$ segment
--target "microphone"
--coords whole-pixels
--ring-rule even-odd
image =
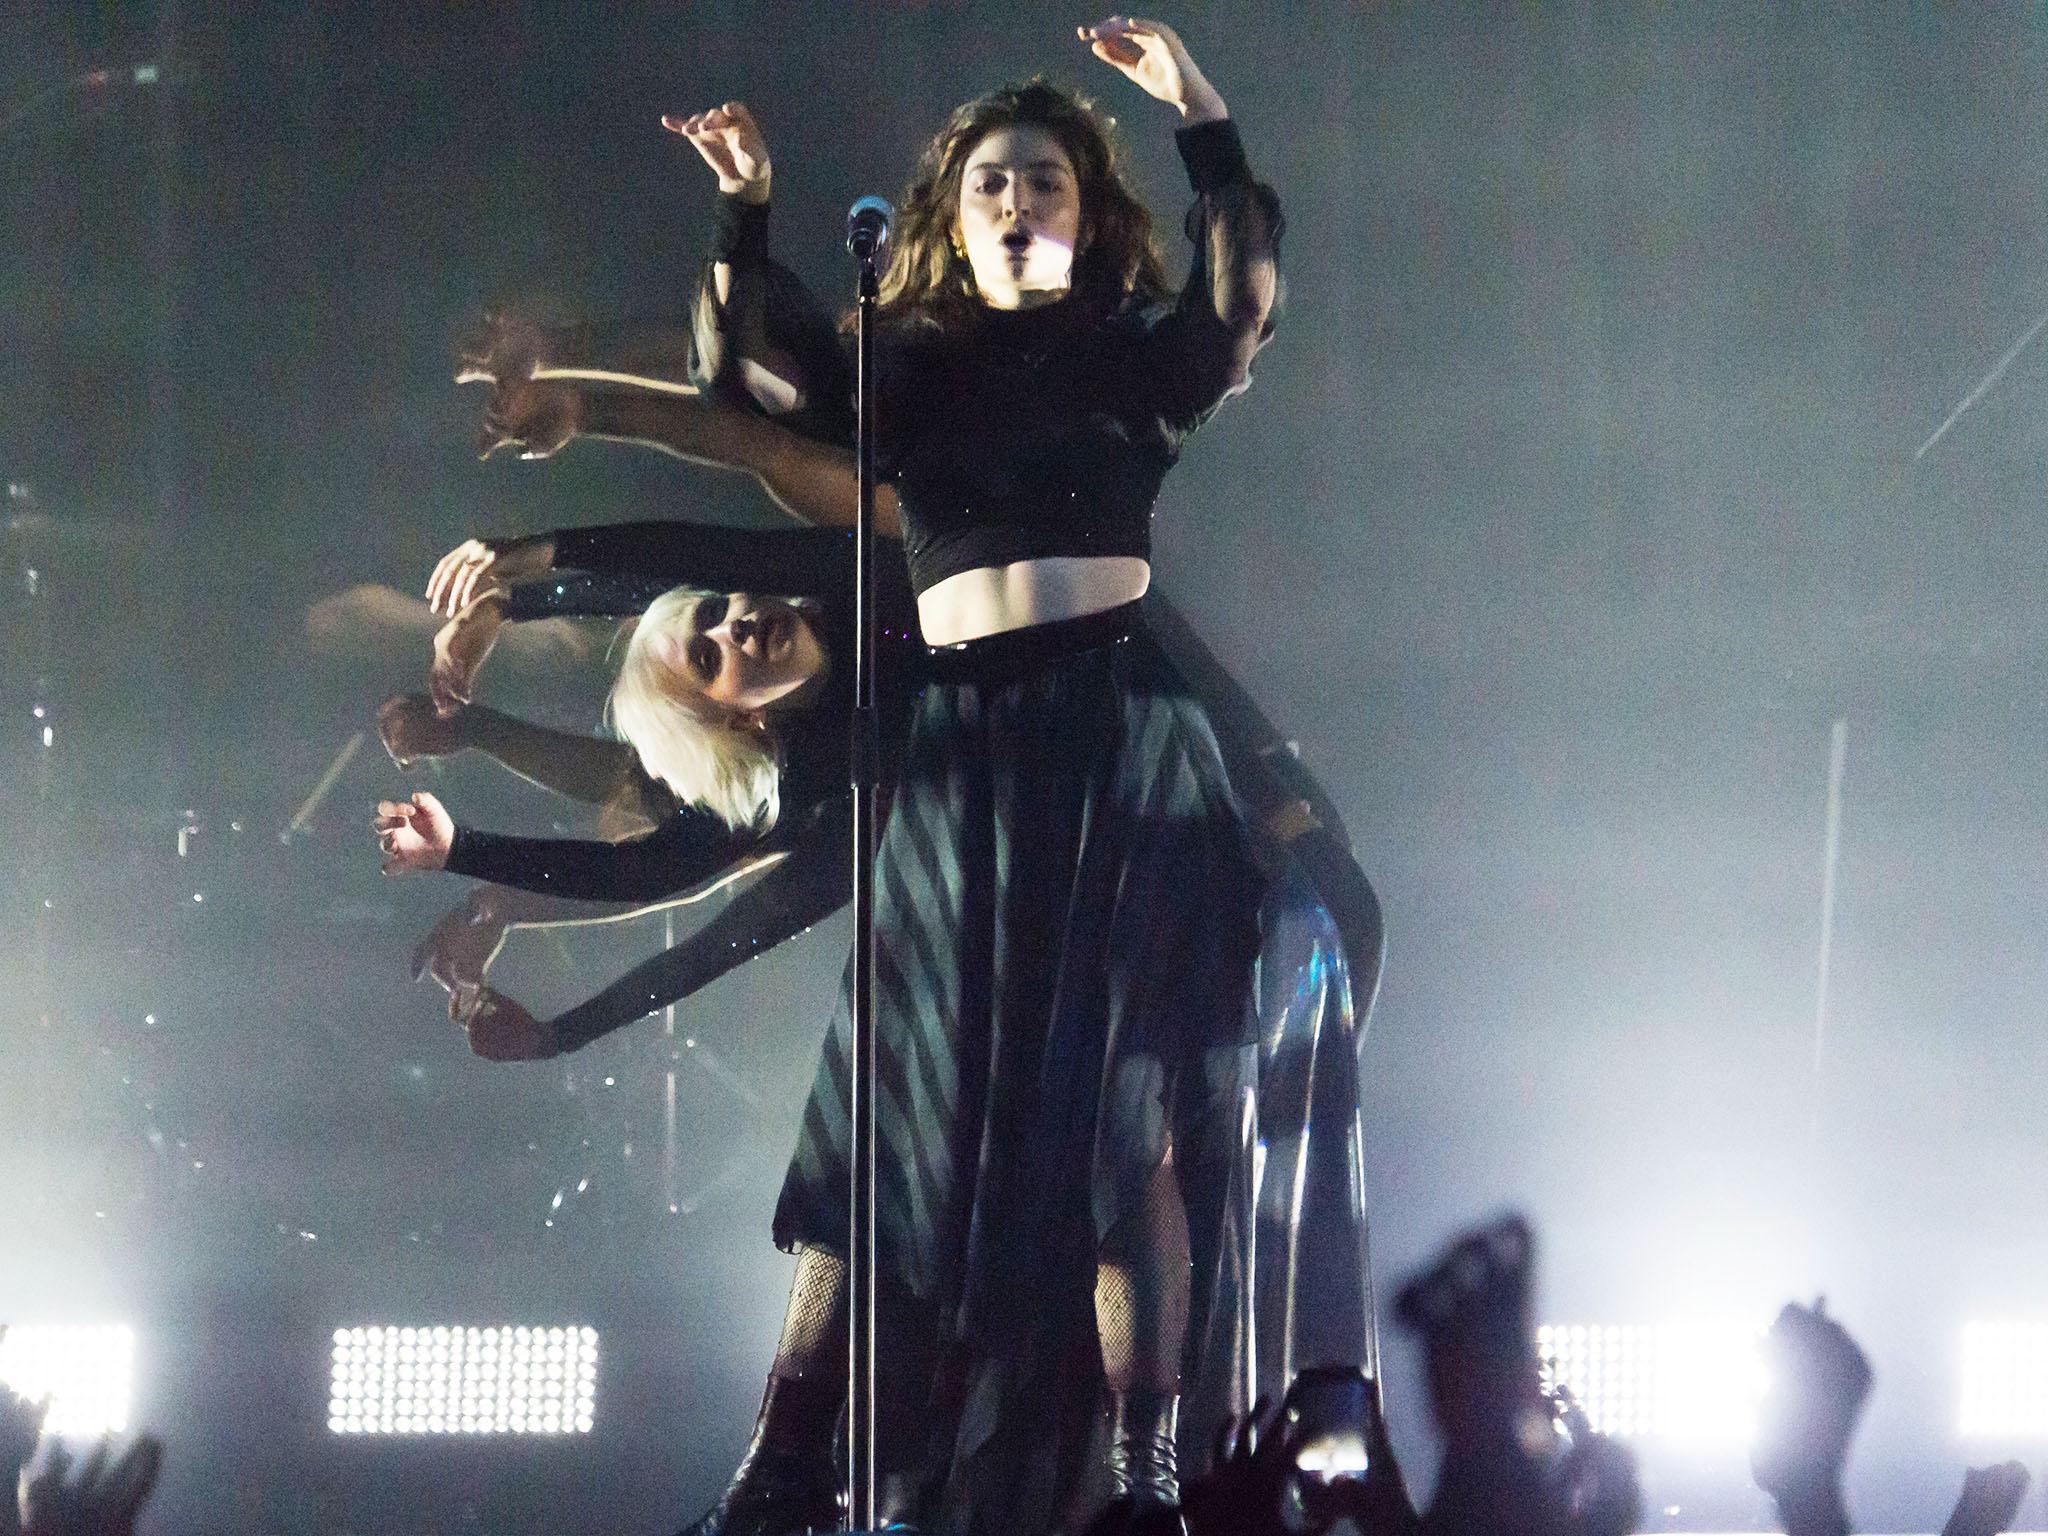
[[[887,242],[894,209],[884,198],[872,195],[862,197],[852,206],[847,219],[847,248],[855,258],[865,263],[875,262]]]

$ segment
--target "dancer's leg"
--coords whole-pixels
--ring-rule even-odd
[[[783,1536],[835,1528],[840,1517],[839,1483],[834,1454],[837,1422],[846,1395],[847,1325],[846,1263],[842,1257],[820,1247],[801,1249],[783,1326],[754,1433],[732,1482],[714,1506],[684,1531],[683,1536]]]
[[[1110,1467],[1113,1495],[1146,1504],[1177,1505],[1179,1496],[1175,1447],[1181,1368],[1190,1311],[1191,1257],[1185,1208],[1170,1153],[1153,1175],[1139,1203],[1108,1236],[1098,1259],[1095,1306],[1111,1412]]]

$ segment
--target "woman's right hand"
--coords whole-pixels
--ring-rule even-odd
[[[500,589],[492,587],[469,601],[434,637],[428,689],[437,713],[446,717],[470,703],[477,673],[493,647],[503,620],[504,596]]]
[[[686,117],[665,114],[661,119],[662,127],[687,139],[717,176],[720,191],[754,203],[768,202],[772,177],[772,166],[764,135],[744,103],[733,101]]]
[[[469,605],[484,586],[507,586],[543,576],[553,569],[555,552],[553,540],[542,535],[491,540],[469,538],[441,558],[430,577],[425,594],[433,612],[454,617]]]
[[[442,870],[445,866],[454,834],[453,819],[437,797],[422,791],[402,802],[380,801],[373,826],[378,835],[384,874]]]

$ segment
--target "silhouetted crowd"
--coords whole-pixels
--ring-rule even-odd
[[[1567,1390],[1546,1383],[1533,1324],[1533,1243],[1527,1225],[1513,1216],[1472,1232],[1399,1291],[1394,1315],[1423,1349],[1430,1408],[1443,1450],[1436,1487],[1426,1509],[1414,1508],[1371,1383],[1358,1376],[1357,1421],[1347,1426],[1355,1453],[1330,1471],[1305,1454],[1310,1439],[1334,1428],[1307,1400],[1306,1376],[1342,1378],[1342,1372],[1307,1372],[1278,1407],[1265,1403],[1221,1429],[1206,1472],[1185,1484],[1179,1518],[1191,1536],[1312,1536],[1348,1525],[1362,1536],[1623,1536],[1637,1528],[1641,1509],[1634,1456],[1620,1442],[1597,1433]],[[1846,1536],[1853,1528],[1843,1494],[1843,1474],[1854,1432],[1872,1385],[1871,1365],[1849,1334],[1817,1304],[1785,1306],[1766,1337],[1769,1384],[1750,1455],[1754,1482],[1773,1499],[1787,1536]],[[46,1408],[0,1390],[0,1472],[18,1498],[0,1502],[0,1536],[129,1536],[154,1489],[164,1449],[157,1438],[104,1439],[83,1453],[40,1431]],[[2030,1480],[2020,1463],[1969,1469],[1942,1536],[1995,1536],[2011,1527]],[[1095,1523],[1089,1536],[1170,1535],[1179,1529],[1171,1512],[1134,1513],[1112,1503]]]

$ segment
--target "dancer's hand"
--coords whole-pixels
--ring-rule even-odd
[[[434,612],[450,616],[458,614],[486,586],[506,586],[543,576],[553,569],[556,554],[553,539],[539,535],[490,540],[471,538],[441,557],[429,579],[425,595]]]
[[[1998,1536],[2012,1527],[2030,1480],[2026,1468],[2015,1460],[1988,1467],[1967,1469],[1961,1496],[1945,1525],[1942,1536]]]
[[[406,770],[423,758],[436,758],[456,754],[468,746],[462,714],[441,715],[428,695],[406,694],[388,699],[378,710],[378,730],[381,742],[396,766]]]
[[[564,348],[563,335],[507,310],[488,310],[479,328],[458,343],[455,382],[491,384],[478,443],[479,457],[487,459],[500,448],[517,446],[523,459],[542,459],[560,450],[581,431],[584,399],[579,389],[563,381],[535,380],[533,374]]]
[[[508,923],[499,910],[495,887],[479,884],[466,899],[443,916],[415,950],[411,963],[414,981],[434,980],[460,1002],[465,994],[483,986],[488,968],[503,940]]]
[[[1175,107],[1189,124],[1228,117],[1228,107],[1202,74],[1174,30],[1161,22],[1124,16],[1111,16],[1091,26],[1077,27],[1078,37],[1091,45],[1091,51],[1154,97]]]
[[[22,1536],[131,1536],[141,1507],[153,1491],[160,1471],[163,1446],[156,1438],[143,1435],[118,1456],[112,1455],[112,1437],[102,1438],[73,1475],[71,1453],[54,1441],[45,1448],[43,1466],[34,1476],[22,1479],[19,1502]]]
[[[494,645],[503,621],[504,595],[494,587],[473,598],[435,636],[429,674],[429,692],[436,712],[446,717],[471,702],[476,676]]]
[[[427,792],[417,792],[404,802],[380,801],[373,823],[382,851],[382,869],[385,874],[442,870],[445,866],[455,830],[452,818],[437,797]]]
[[[552,1025],[536,1018],[519,1003],[488,988],[478,988],[456,1020],[464,1025],[473,1054],[492,1061],[542,1061],[560,1053]]]
[[[720,191],[756,204],[769,201],[773,167],[763,133],[744,103],[732,101],[689,116],[665,115],[660,119],[663,128],[687,139],[716,174]]]

